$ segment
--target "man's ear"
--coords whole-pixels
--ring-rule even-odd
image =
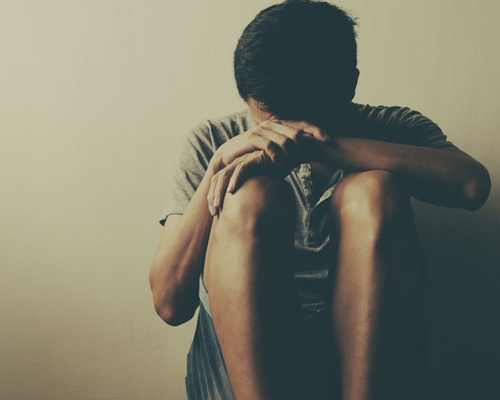
[[[355,94],[356,87],[357,85],[360,72],[358,68],[355,68],[350,77],[349,76],[349,81],[347,84],[346,100],[349,102],[350,101],[354,98]]]

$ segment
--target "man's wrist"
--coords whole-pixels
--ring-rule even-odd
[[[314,153],[314,159],[313,161],[334,167],[333,164],[337,164],[335,159],[336,159],[335,155],[338,150],[339,146],[339,139],[335,137],[330,137],[330,141],[326,143],[318,143],[317,149]]]
[[[212,157],[209,163],[208,167],[211,171],[214,174],[218,172],[222,169],[226,167],[224,163],[222,162],[222,158],[220,152],[217,150]]]

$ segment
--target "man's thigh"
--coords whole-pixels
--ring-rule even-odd
[[[342,223],[351,218],[364,219],[367,224],[374,223],[382,223],[386,219],[403,217],[408,218],[411,211],[411,205],[409,197],[402,184],[401,178],[392,172],[384,170],[368,170],[370,171],[352,172],[346,175],[337,185],[331,197],[329,206],[331,225],[331,232],[334,239],[338,241]]]
[[[278,241],[277,237],[280,233],[288,238],[290,245],[290,250],[293,251],[293,244],[295,213],[295,203],[293,191],[289,185],[284,179],[262,175],[258,175],[247,178],[234,194],[226,194],[219,215],[214,216],[208,241],[203,274],[204,282],[208,292],[210,292],[210,271],[212,263],[217,261],[211,256],[216,246],[225,245],[226,240],[236,240],[244,246],[260,242],[253,240],[240,240],[242,235],[252,234],[247,230],[252,230],[255,225],[264,226],[263,234],[267,235],[265,227],[269,224],[269,231],[274,233],[265,239]],[[264,223],[252,223],[251,220],[264,220]],[[294,293],[297,303],[298,297],[294,286]],[[233,265],[227,265],[227,268],[238,268]],[[292,272],[290,267],[287,272]],[[292,258],[287,254],[288,259]],[[227,249],[231,251],[235,249]]]

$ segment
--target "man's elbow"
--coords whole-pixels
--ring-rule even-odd
[[[193,317],[194,313],[181,313],[175,310],[171,307],[166,307],[165,305],[154,302],[154,307],[156,312],[161,319],[166,323],[171,326],[178,326],[183,324],[189,321]]]
[[[168,308],[155,306],[155,310],[158,315],[164,322],[171,326],[178,326],[182,324],[187,321],[182,321],[177,315],[170,310]]]
[[[466,204],[464,208],[470,211],[474,211],[482,207],[485,203],[488,197],[491,190],[491,179],[488,170],[481,164],[477,169],[475,173],[468,180],[464,186],[464,195],[466,202]]]
[[[178,326],[183,324],[192,319],[199,304],[199,299],[197,293],[188,295],[184,292],[183,294],[174,294],[172,290],[158,289],[152,291],[153,303],[154,308],[159,317],[170,326]]]

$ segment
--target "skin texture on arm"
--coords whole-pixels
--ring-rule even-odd
[[[171,215],[166,220],[157,251],[150,269],[149,280],[153,296],[154,307],[160,317],[171,326],[179,325],[191,319],[199,303],[198,296],[199,282],[198,280],[203,268],[207,244],[213,219],[209,212],[206,199],[212,177],[220,167],[211,162],[207,172],[187,207],[183,215]]]
[[[420,200],[434,205],[472,210],[480,208],[487,200],[491,187],[491,181],[487,169],[479,162],[461,150],[450,146],[439,149],[367,139],[336,136],[331,136],[328,142],[313,141],[310,136],[303,135],[302,147],[307,147],[310,162],[323,164],[333,169],[342,168],[349,172],[356,172],[372,170],[387,170],[400,176],[407,193]],[[279,125],[288,127],[317,136],[320,128],[304,121],[268,120],[266,128],[279,132]],[[225,174],[228,185],[240,185],[245,178],[236,174],[233,179],[234,167],[228,171],[224,168],[219,174]],[[218,192],[223,193],[225,189],[219,187]]]
[[[324,118],[324,126],[329,127],[326,131],[307,121],[279,120],[269,113],[261,110],[254,98],[248,98],[248,105],[255,123],[276,134],[287,135],[286,128],[294,130],[296,138],[304,138],[299,142],[295,140],[297,149],[308,154],[306,162],[323,164],[332,169],[342,168],[348,172],[375,170],[385,170],[393,172],[400,177],[407,193],[420,200],[434,205],[475,210],[481,207],[487,200],[491,187],[491,180],[487,169],[479,162],[456,147],[448,146],[438,149],[434,148],[367,139],[344,137],[338,132],[335,122],[339,116],[334,113]],[[224,174],[224,179],[218,181],[217,188],[211,188],[210,193],[215,192],[219,194],[218,204],[222,202],[227,187],[231,191],[231,187],[241,185],[245,179],[245,174],[238,174],[234,165],[230,168],[223,168],[218,175]],[[329,141],[315,141],[311,137],[329,136]],[[281,168],[278,166],[269,166],[273,168]],[[253,169],[249,165],[246,169]]]
[[[446,150],[366,139],[339,137],[332,139],[331,145],[318,146],[318,162],[352,171],[361,171],[378,169],[390,171],[403,178],[402,182],[409,194],[420,200],[434,205],[475,210],[481,207],[489,195],[491,184],[488,171],[483,165],[465,153],[460,151]]]
[[[307,140],[314,149],[309,151],[313,156],[313,161],[324,164],[332,168],[341,168],[351,172],[373,170],[385,170],[390,171],[403,178],[402,181],[408,193],[418,199],[434,205],[475,210],[481,207],[488,197],[491,187],[491,181],[487,169],[479,162],[464,152],[450,146],[440,149],[374,140],[330,135],[330,141],[322,143]],[[294,121],[276,120],[276,123],[298,129],[306,133],[317,135],[320,128],[305,121]]]
[[[449,145],[447,150],[367,139],[333,136],[328,144],[317,144],[317,162],[336,168],[342,168],[351,171],[361,171],[378,169],[390,171],[402,177],[402,181],[409,194],[420,200],[434,205],[475,210],[479,208],[485,203],[491,188],[491,181],[487,169],[479,162],[459,149],[454,149]],[[278,121],[281,123],[311,133],[321,129],[309,123],[302,121]]]
[[[156,255],[151,266],[149,278],[155,309],[161,318],[170,325],[179,325],[191,319],[198,305],[199,276],[203,270],[208,241],[214,215],[218,214],[212,206],[213,196],[209,190],[220,178],[219,170],[226,169],[226,164],[237,165],[250,158],[259,163],[266,164],[266,168],[277,171],[276,163],[290,169],[298,155],[294,151],[292,136],[296,141],[297,132],[293,129],[288,130],[295,134],[287,138],[261,126],[257,126],[232,138],[219,147],[210,160],[207,170],[183,214],[169,216],[165,223]],[[315,141],[328,140],[323,134],[319,134]]]

